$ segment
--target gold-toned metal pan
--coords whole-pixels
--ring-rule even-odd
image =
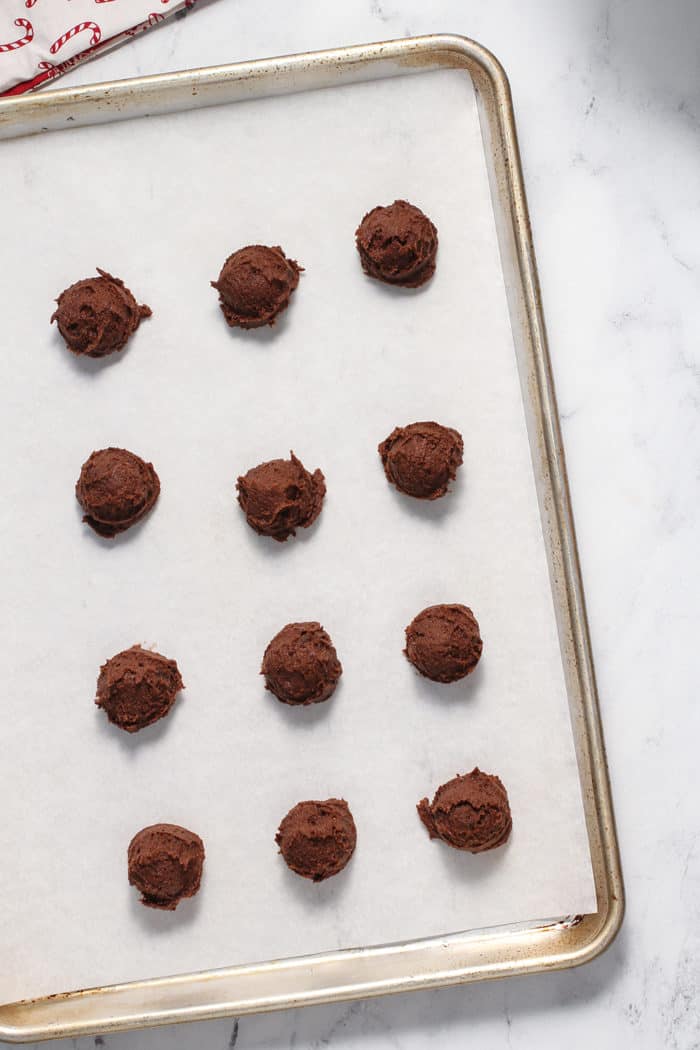
[[[344,1000],[575,966],[594,958],[612,941],[620,926],[624,910],[622,880],[562,445],[509,86],[501,65],[485,48],[461,36],[435,35],[60,90],[0,102],[0,138],[196,108],[438,69],[456,69],[471,77],[476,90],[534,466],[574,732],[597,897],[596,912],[545,925],[461,933],[433,939],[362,948],[79,991],[0,1006],[0,1039],[18,1043]]]

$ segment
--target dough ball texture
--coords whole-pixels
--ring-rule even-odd
[[[376,207],[365,215],[356,232],[356,245],[364,272],[369,276],[385,283],[411,288],[419,287],[427,282],[435,272],[438,237],[436,228],[427,216],[417,207],[404,200],[396,200],[392,205]]]
[[[281,247],[271,247],[260,245],[249,245],[238,250],[227,258],[217,280],[210,283],[219,293],[219,301],[222,312],[229,326],[250,329],[274,324],[279,314],[287,308],[292,294],[299,284],[299,276],[303,269],[295,260],[287,258]]]
[[[278,459],[263,463],[251,469],[237,480],[238,500],[250,527],[259,534],[283,542],[295,534],[297,528],[307,528],[316,520],[321,511],[326,489],[324,476],[318,468],[312,473],[306,470],[300,460],[291,451],[289,460]]]
[[[160,481],[153,466],[128,450],[110,447],[92,453],[82,467],[76,487],[76,496],[84,512],[83,521],[102,537],[111,538],[126,530],[144,517],[153,507],[160,492]]]
[[[346,800],[332,798],[324,801],[303,801],[294,806],[282,820],[275,840],[288,867],[297,874],[315,882],[320,882],[340,872],[348,863],[356,847],[356,827]]]
[[[265,678],[266,686],[281,702],[291,705],[309,705],[327,700],[334,692],[342,673],[342,667],[330,637],[319,622],[288,623],[271,641],[265,651],[261,672]]]
[[[426,797],[419,802],[417,808],[419,816],[432,838],[438,838],[453,848],[474,853],[486,851],[503,845],[510,835],[512,824],[511,812],[507,792],[499,777],[481,771],[475,767],[470,774],[456,776],[438,788],[431,804]]]
[[[51,318],[51,322],[56,321],[61,335],[70,351],[77,355],[100,358],[122,350],[143,319],[151,316],[152,311],[148,305],[139,305],[130,290],[125,286],[123,281],[98,268],[98,276],[78,281],[63,291],[56,300],[57,307]]]
[[[175,910],[182,899],[194,896],[200,887],[205,852],[203,842],[197,834],[178,825],[166,824],[157,824],[144,828],[135,835],[128,848],[128,880],[142,895],[141,902],[146,906],[163,910]]]
[[[168,714],[184,685],[176,662],[159,654],[136,645],[113,656],[101,667],[97,683],[96,704],[105,711],[110,722],[129,733],[133,733],[159,720]]]
[[[435,500],[445,495],[448,491],[449,482],[455,481],[457,470],[463,461],[463,441],[459,432],[431,421],[413,423],[403,427],[396,427],[392,432],[378,447],[387,480],[403,493],[422,500]]]
[[[463,678],[474,671],[482,654],[483,646],[478,623],[471,610],[462,604],[443,604],[429,607],[421,611],[406,629],[406,647],[404,651],[408,659],[423,676],[440,683],[451,683]]]

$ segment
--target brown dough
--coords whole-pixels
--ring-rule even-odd
[[[184,687],[176,662],[156,653],[136,645],[109,658],[101,668],[97,683],[96,705],[105,710],[110,722],[131,733],[135,732],[157,721],[168,714],[174,703],[177,695]]]
[[[460,604],[430,606],[420,612],[406,629],[406,644],[405,655],[422,675],[436,682],[451,683],[467,676],[475,669],[482,654],[483,646],[478,623],[471,610]]]
[[[276,840],[286,864],[297,874],[318,883],[340,872],[348,863],[356,847],[356,826],[346,801],[332,798],[324,801],[303,801],[294,806],[283,819],[276,836]]]
[[[512,825],[511,813],[506,790],[499,777],[482,772],[476,766],[469,774],[456,776],[438,788],[430,805],[426,797],[417,804],[418,813],[431,838],[438,838],[454,848],[475,853],[489,850],[504,844],[509,837]]]
[[[237,479],[238,501],[246,516],[248,523],[257,533],[282,542],[295,535],[296,528],[310,526],[320,514],[326,490],[324,477],[319,468],[312,474],[306,470],[300,460],[291,451],[289,460],[279,459],[263,463],[253,468]]]
[[[76,496],[84,512],[83,521],[102,537],[111,538],[129,528],[147,514],[153,507],[160,492],[160,481],[152,465],[128,450],[116,448],[108,448],[93,452],[83,465],[76,487]]]
[[[405,427],[396,427],[392,432],[378,447],[387,479],[402,493],[424,500],[434,500],[446,494],[449,482],[455,480],[457,470],[463,461],[463,440],[458,431],[431,421],[413,423]]]
[[[220,307],[229,326],[247,329],[274,324],[279,314],[287,308],[292,294],[299,284],[299,276],[303,269],[295,260],[287,258],[281,247],[271,247],[260,245],[249,245],[235,252],[226,259],[218,279],[210,283],[219,293]]]
[[[376,207],[366,214],[356,232],[356,244],[364,272],[369,276],[385,283],[411,288],[421,286],[434,275],[438,240],[437,230],[428,217],[417,207],[404,200],[396,200],[392,205]]]
[[[76,354],[97,358],[122,350],[143,319],[151,316],[152,312],[149,306],[138,304],[130,291],[119,278],[114,277],[104,270],[97,268],[99,276],[78,281],[62,292],[57,299],[57,308],[51,318],[51,322],[56,321],[60,332],[69,350]]]
[[[334,692],[342,672],[342,667],[330,637],[318,622],[288,623],[271,641],[267,647],[263,659],[261,673],[265,676],[266,686],[281,702],[291,705],[309,705],[327,700]]]
[[[182,899],[194,896],[199,891],[205,852],[203,842],[195,833],[177,825],[167,824],[156,824],[145,828],[135,835],[128,848],[128,873],[129,883],[137,888],[142,895],[141,903],[149,907],[165,910],[174,910]]]

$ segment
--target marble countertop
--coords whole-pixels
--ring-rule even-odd
[[[246,1050],[314,1047],[415,1050],[424,1046],[555,1050],[565,1037],[568,1050],[634,1045],[637,1050],[690,1050],[700,1047],[700,836],[697,823],[699,706],[691,650],[697,635],[696,579],[700,457],[700,81],[697,74],[700,14],[696,0],[588,0],[537,0],[527,5],[505,0],[486,5],[467,0],[295,0],[204,0],[197,16],[165,25],[63,79],[65,85],[429,32],[457,32],[473,37],[494,51],[508,71],[513,91],[565,441],[629,905],[621,934],[605,955],[580,970],[414,995],[74,1041],[77,1050],[101,1046],[114,1050]]]

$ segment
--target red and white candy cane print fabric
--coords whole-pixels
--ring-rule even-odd
[[[79,63],[123,42],[161,22],[167,17],[194,8],[198,0],[0,0],[0,95],[15,95],[37,88]]]

